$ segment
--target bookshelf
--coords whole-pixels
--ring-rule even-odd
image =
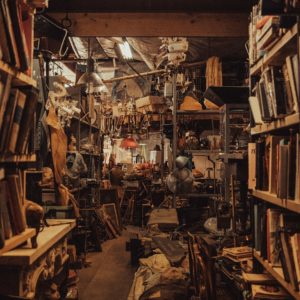
[[[289,210],[293,212],[300,213],[300,202],[296,200],[282,199],[277,197],[276,195],[266,191],[254,190],[252,190],[251,193],[254,196],[269,203],[273,204],[285,209]]]
[[[1,60],[0,61],[0,71],[13,76],[13,85],[16,86],[24,86],[29,85],[35,87],[37,86],[37,82],[31,77],[24,73],[19,71],[8,64]]]
[[[260,72],[263,66],[268,65],[281,65],[284,61],[286,56],[294,52],[297,45],[296,41],[298,29],[298,25],[296,24],[283,35],[279,39],[273,47],[261,58],[250,68],[250,76],[258,75]]]
[[[290,295],[294,297],[294,299],[300,300],[300,293],[294,290],[291,284],[285,281],[283,277],[283,272],[282,268],[278,267],[273,267],[267,260],[263,259],[258,251],[254,250],[253,253],[254,258],[262,265],[269,274],[273,276],[275,280],[277,280],[280,284]]]

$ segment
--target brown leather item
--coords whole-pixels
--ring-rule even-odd
[[[46,119],[47,124],[50,128],[51,136],[51,146],[54,169],[55,180],[57,184],[62,184],[62,178],[65,172],[66,163],[67,145],[67,137],[65,134],[63,129],[60,124],[58,119],[54,108],[50,107],[48,115]]]
[[[202,110],[202,107],[200,103],[194,98],[188,95],[184,97],[184,101],[183,102],[180,106],[180,110],[188,110],[186,111],[195,110]]]

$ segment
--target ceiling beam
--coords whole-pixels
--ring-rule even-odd
[[[72,26],[69,28],[73,36],[107,37],[116,36],[139,37],[162,36],[166,37],[170,36],[199,37],[246,37],[248,34],[248,15],[239,13],[228,14],[222,13],[69,13],[68,17],[72,22]],[[48,15],[59,22],[66,16],[62,13],[49,13]]]
[[[254,0],[126,0],[103,0],[99,1],[91,0],[51,0],[49,3],[49,7],[48,12],[69,12],[67,13],[76,12],[121,12],[199,12],[206,13],[224,12],[222,13],[239,12],[250,13]]]

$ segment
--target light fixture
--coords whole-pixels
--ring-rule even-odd
[[[123,41],[123,43],[119,43],[118,45],[120,50],[123,57],[123,59],[128,60],[134,59],[133,58],[133,56],[130,45],[129,44],[127,41]]]
[[[128,149],[135,149],[139,147],[139,146],[135,139],[130,135],[128,136],[122,140],[121,144],[120,145],[121,148]]]
[[[81,76],[77,82],[78,85],[84,85],[88,84],[91,86],[95,87],[103,85],[103,82],[99,75],[94,71],[94,61],[92,57],[91,58],[90,43],[90,39],[88,39],[88,51],[87,68],[86,72],[83,74]]]

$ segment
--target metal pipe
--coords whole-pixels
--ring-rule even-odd
[[[130,79],[136,78],[139,77],[139,75],[135,74],[131,75],[130,75],[114,78],[107,80],[103,80],[103,83],[110,83],[114,82],[119,81]],[[140,76],[149,76],[147,75],[160,74],[167,73],[167,71],[163,69],[159,70],[150,71],[141,73],[140,72]]]
[[[176,83],[176,79],[177,75],[175,71],[174,72],[172,78],[173,98],[173,120],[172,118],[173,124],[173,141],[172,145],[173,163],[173,172],[174,172],[176,168],[176,164],[177,146],[177,96]],[[176,191],[173,195],[173,208],[177,207],[176,206]]]

